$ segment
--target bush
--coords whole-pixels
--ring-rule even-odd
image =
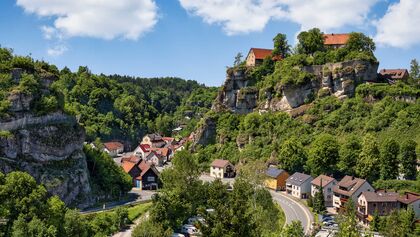
[[[14,56],[11,61],[12,67],[16,68],[20,68],[30,73],[34,72],[35,66],[34,62],[32,58],[28,56],[24,57],[20,56]]]

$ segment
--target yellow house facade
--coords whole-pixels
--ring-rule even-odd
[[[270,189],[276,190],[277,191],[281,190],[285,190],[286,186],[286,181],[289,176],[289,175],[285,170],[276,168],[274,167],[269,167],[266,172],[267,177],[264,182],[265,186]]]

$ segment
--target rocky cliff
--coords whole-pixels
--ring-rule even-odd
[[[356,85],[368,81],[376,81],[377,77],[378,63],[371,63],[366,61],[356,60],[351,61],[321,65],[306,66],[299,69],[313,74],[315,79],[309,82],[299,85],[280,85],[280,96],[275,96],[270,92],[265,92],[265,99],[259,98],[259,91],[257,88],[248,86],[253,78],[248,78],[244,71],[229,72],[222,88],[219,92],[217,99],[213,106],[214,111],[229,110],[238,113],[248,113],[256,110],[285,111],[289,111],[305,104],[313,100],[314,98],[329,95],[333,95],[341,99],[354,96]]]
[[[37,181],[43,184],[51,194],[58,195],[67,205],[82,207],[89,205],[91,199],[90,194],[91,188],[89,182],[89,178],[85,156],[82,149],[85,136],[84,130],[78,124],[75,118],[65,114],[59,110],[43,115],[39,115],[34,112],[33,105],[37,97],[26,93],[16,92],[11,91],[8,97],[10,104],[8,115],[0,120],[0,171],[5,173],[17,170],[25,171],[32,175]],[[48,93],[48,88],[50,83],[45,83],[49,78],[41,78],[42,86],[42,93]],[[13,73],[13,79],[18,83],[19,81],[19,74]]]

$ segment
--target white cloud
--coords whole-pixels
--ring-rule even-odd
[[[262,0],[258,1],[252,0],[179,0],[182,7],[192,14],[202,17],[206,23],[213,24],[221,24],[225,32],[230,35],[235,34],[246,33],[263,30],[268,21],[274,18],[278,18],[284,16],[285,12],[283,10],[279,0]]]
[[[44,35],[47,39],[61,35],[64,37],[72,37],[76,36],[100,38],[105,39],[124,38],[132,40],[136,40],[154,27],[158,20],[157,7],[154,0],[53,0],[17,0],[17,5],[22,7],[27,12],[32,13],[44,17],[53,17],[54,21],[53,26],[43,26]]]
[[[385,15],[380,19],[376,23],[377,33],[375,37],[375,41],[380,44],[385,45],[402,48],[408,48],[412,46],[420,43],[420,1],[416,0],[401,0],[401,2],[390,5]]]
[[[271,20],[288,20],[296,23],[300,25],[302,30],[317,27],[325,31],[337,29],[344,26],[360,26],[366,23],[367,16],[372,6],[379,0],[337,0],[333,1],[329,0],[179,0],[182,7],[192,14],[202,17],[204,21],[210,24],[221,24],[224,30],[229,34],[234,34],[245,33],[263,30],[267,23]]]
[[[335,1],[327,0],[282,0],[282,2],[288,6],[288,19],[301,25],[301,30],[305,30],[316,27],[326,31],[336,30],[345,26],[361,26],[366,22],[368,13],[372,7],[378,0],[333,0]]]
[[[50,56],[55,57],[59,56],[66,52],[69,49],[63,44],[59,44],[55,45],[53,47],[49,47],[47,50],[47,54]]]

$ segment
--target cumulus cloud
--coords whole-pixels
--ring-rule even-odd
[[[316,27],[326,31],[335,30],[345,26],[362,26],[367,20],[367,16],[373,6],[378,0],[337,0],[333,1],[329,0],[281,0],[288,7],[288,19],[301,25],[301,30],[305,30]]]
[[[253,0],[179,0],[182,7],[192,14],[202,17],[204,21],[210,24],[221,24],[225,32],[230,35],[235,34],[245,33],[263,30],[265,26],[270,20],[283,17],[285,13],[282,7],[281,1],[277,0],[261,0],[257,1]]]
[[[385,45],[402,48],[408,48],[412,46],[420,43],[420,1],[416,0],[401,0],[400,2],[390,5],[385,15],[380,19],[376,23],[377,33],[375,37],[375,41],[380,44]]]
[[[52,1],[48,0],[17,0],[17,5],[22,7],[26,12],[35,14],[42,17],[53,17],[54,21],[53,26],[43,26],[44,37],[51,38],[60,35],[67,37],[72,37],[76,36],[100,38],[105,39],[124,38],[132,40],[136,40],[154,27],[157,22],[157,7],[154,0],[56,0]]]
[[[64,46],[66,45],[59,43],[61,44],[58,44],[48,48],[47,50],[47,54],[50,56],[55,57],[59,56],[66,52],[68,50],[67,46]]]
[[[372,7],[378,0],[336,0],[334,1],[328,0],[233,0],[179,0],[182,7],[192,14],[202,17],[204,21],[210,24],[221,24],[224,30],[229,34],[234,34],[245,33],[263,30],[270,20],[288,20],[296,23],[300,25],[302,30],[317,27],[325,31],[336,29],[345,26],[358,26],[363,25],[366,21],[367,15]]]

